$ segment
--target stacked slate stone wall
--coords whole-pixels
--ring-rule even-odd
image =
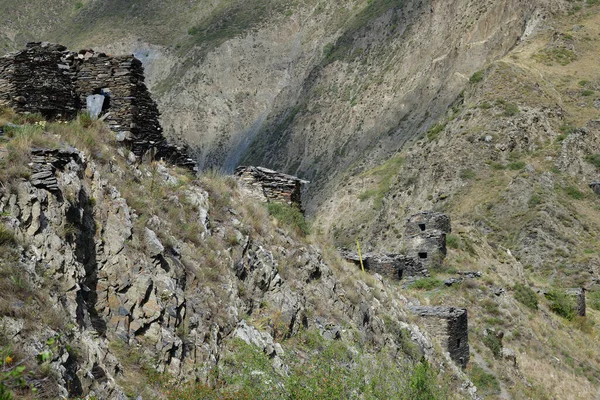
[[[436,306],[434,307],[412,307],[411,310],[415,315],[421,317],[421,323],[426,329],[443,347],[454,361],[463,368],[466,368],[469,361],[468,324],[468,318],[466,309],[451,307]]]
[[[69,119],[74,117],[80,107],[73,85],[73,72],[69,64],[69,52],[64,46],[52,44],[29,43],[25,50],[10,54],[0,61],[0,101],[2,105],[11,107],[21,113],[39,113],[48,119]]]
[[[263,167],[241,166],[235,169],[234,175],[240,179],[244,186],[248,188],[255,197],[270,201],[283,202],[289,204],[295,204],[301,208],[301,203],[302,185],[309,182],[297,177],[281,173]]]
[[[406,245],[407,255],[416,259],[428,268],[440,263],[446,255],[446,234],[451,232],[451,223],[450,219],[447,215],[436,212],[426,211],[415,214],[407,220],[405,231],[406,235]]]
[[[141,157],[149,153],[153,159],[163,159],[178,165],[194,169],[196,165],[195,161],[189,157],[186,149],[169,144],[164,136],[159,120],[160,113],[145,84],[144,70],[141,62],[133,56],[124,56],[112,57],[103,53],[96,53],[91,50],[83,50],[78,53],[69,52],[64,46],[45,43],[29,43],[26,49],[0,59],[0,105],[9,105],[19,112],[40,113],[50,119],[72,119],[85,105],[89,95],[104,95],[103,117],[120,140],[127,144],[136,156]]]
[[[566,289],[567,294],[571,296],[575,303],[575,308],[579,316],[586,316],[586,306],[585,289],[581,288]]]
[[[366,253],[362,255],[363,265],[365,269],[373,273],[377,273],[387,278],[395,280],[400,280],[406,277],[424,276],[428,276],[429,274],[422,264],[413,258],[402,254],[382,254]],[[357,253],[345,250],[340,250],[344,259],[360,267],[360,258]]]

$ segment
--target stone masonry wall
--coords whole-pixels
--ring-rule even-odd
[[[72,84],[73,76],[68,60],[69,52],[64,46],[52,44],[29,43],[25,50],[10,54],[0,60],[0,105],[9,106],[20,112],[40,113],[49,119],[69,119],[75,116],[79,108],[79,103]]]
[[[428,276],[429,274],[422,264],[415,259],[401,254],[381,254],[366,253],[362,255],[364,269],[373,273],[377,273],[389,279],[400,280],[406,277],[421,276]],[[351,262],[360,267],[360,259],[357,253],[345,250],[341,250],[341,254],[347,261]]]
[[[424,211],[411,216],[407,221],[405,231],[405,242],[407,255],[419,260],[426,268],[430,268],[435,265],[441,262],[446,255],[446,234],[451,232],[451,219],[446,215],[441,213],[429,211]]]
[[[263,167],[241,166],[235,169],[234,175],[239,178],[243,185],[253,193],[255,197],[266,199],[268,201],[275,201],[298,205],[301,209],[301,199],[302,185],[309,182],[297,177],[281,173]]]
[[[466,309],[450,307],[437,306],[435,307],[412,307],[411,311],[421,318],[421,323],[434,338],[438,340],[444,349],[449,352],[451,358],[464,369],[467,365],[469,360],[468,327],[468,318]]]
[[[573,298],[575,304],[575,308],[579,316],[586,316],[586,305],[585,290],[582,288],[574,288],[568,289],[565,292]]]
[[[0,105],[10,106],[19,112],[40,113],[50,119],[71,119],[85,106],[87,97],[93,95],[104,95],[103,117],[120,140],[129,146],[135,155],[139,157],[149,154],[156,159],[163,159],[172,163],[193,169],[195,165],[195,161],[188,157],[186,149],[169,144],[163,134],[159,120],[160,114],[157,106],[146,87],[142,63],[133,56],[123,56],[113,57],[90,50],[83,50],[78,53],[69,52],[64,46],[45,43],[29,43],[25,50],[0,58]]]

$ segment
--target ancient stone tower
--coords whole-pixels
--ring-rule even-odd
[[[413,313],[421,318],[421,324],[433,338],[440,342],[443,348],[449,353],[451,358],[464,369],[467,365],[469,360],[468,325],[467,310],[461,308],[437,306],[435,307],[410,307]]]
[[[438,212],[428,211],[423,211],[412,216],[407,220],[405,232],[405,242],[407,255],[416,259],[427,268],[439,264],[446,255],[446,234],[451,232],[451,223],[450,218],[446,215]]]
[[[159,119],[160,113],[144,82],[144,70],[141,62],[132,55],[113,57],[103,53],[97,53],[91,50],[83,50],[77,53],[67,50],[64,46],[47,43],[28,43],[26,49],[0,58],[0,106],[9,106],[22,113],[39,113],[51,120],[66,120],[74,118],[78,112],[84,110],[89,96],[101,96],[101,114],[111,128],[117,135],[117,139],[130,147],[134,154],[139,157],[149,154],[156,159],[163,159],[172,163],[190,168],[195,168],[195,161],[189,158],[186,149],[169,144],[163,134]]]

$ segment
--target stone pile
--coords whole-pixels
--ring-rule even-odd
[[[281,173],[276,171],[261,167],[247,166],[241,166],[235,169],[234,174],[241,182],[255,197],[269,201],[283,202],[289,204],[294,204],[301,208],[301,197],[302,185],[309,182],[294,176]]]
[[[44,148],[40,149],[31,149],[32,173],[30,180],[32,185],[38,188],[42,188],[54,193],[59,192],[58,182],[55,173],[58,170],[62,170],[69,162],[74,161],[78,163],[82,163],[81,153],[75,149],[49,149]]]
[[[410,308],[411,312],[421,318],[421,323],[434,338],[438,340],[445,350],[449,353],[451,358],[464,369],[467,365],[469,360],[468,325],[467,309],[461,308],[439,306],[431,307],[414,306]]]
[[[185,148],[169,144],[164,136],[159,120],[160,113],[144,82],[144,70],[141,62],[132,55],[113,57],[103,53],[97,53],[92,50],[83,50],[78,53],[69,52],[64,46],[45,43],[29,43],[25,50],[0,58],[0,105],[13,107],[18,112],[40,113],[49,119],[71,119],[86,105],[89,96],[104,96],[100,112],[112,130],[117,133],[117,139],[128,145],[136,156],[140,158],[148,154],[154,159],[162,159],[171,163],[192,169],[196,168],[196,162],[189,157]]]

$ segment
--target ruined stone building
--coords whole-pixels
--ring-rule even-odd
[[[296,205],[302,210],[301,200],[302,186],[309,182],[294,176],[281,173],[263,167],[241,166],[236,169],[234,174],[253,197],[260,199],[258,200],[275,201]]]
[[[451,232],[451,222],[449,217],[442,213],[430,211],[424,211],[411,216],[407,221],[405,231],[405,242],[407,255],[416,258],[427,268],[429,268],[441,262],[446,255],[446,235]]]
[[[451,232],[451,220],[446,214],[430,211],[424,211],[410,217],[407,221],[405,230],[406,232],[404,245],[406,253],[386,254],[366,253],[362,255],[364,269],[391,279],[400,280],[406,277],[429,276],[429,268],[442,261],[446,254],[446,233]],[[356,252],[342,249],[341,254],[346,260],[360,266],[360,258]]]
[[[586,306],[585,289],[581,288],[572,288],[566,290],[566,293],[571,296],[574,302],[575,308],[577,315],[582,316],[586,316]]]
[[[396,280],[400,280],[406,277],[413,276],[427,276],[428,272],[418,260],[402,254],[384,254],[366,253],[362,255],[362,260],[365,270],[373,273],[377,273],[389,279]],[[342,257],[346,260],[353,263],[359,267],[361,259],[356,252],[345,250],[341,250]]]
[[[117,134],[117,139],[128,145],[136,156],[140,157],[150,153],[154,159],[163,159],[172,163],[194,169],[196,163],[187,154],[186,149],[169,144],[164,136],[159,120],[159,111],[144,82],[145,78],[142,63],[132,55],[113,57],[103,53],[97,53],[91,50],[83,50],[77,53],[71,52],[61,45],[45,43],[28,43],[26,49],[0,58],[0,106],[9,106],[22,113],[39,113],[50,120],[68,120],[74,118],[78,112],[85,109],[88,97],[95,95],[103,97],[101,104],[101,114],[112,130]]]
[[[469,361],[468,324],[467,309],[451,307],[436,306],[434,307],[411,307],[411,311],[421,319],[420,323],[434,339],[438,341],[442,346],[444,350],[448,352],[453,360],[464,369],[467,365]]]

